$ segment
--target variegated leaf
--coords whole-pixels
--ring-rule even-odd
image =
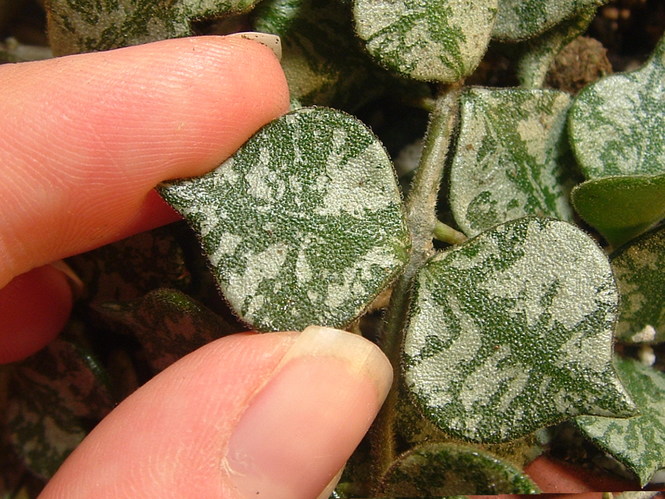
[[[422,497],[445,496],[464,494],[534,494],[540,492],[536,484],[526,475],[512,465],[492,455],[477,448],[457,444],[439,443],[429,443],[418,446],[399,457],[383,476],[381,492],[390,496],[409,497]]]
[[[495,25],[492,34],[493,38],[503,41],[513,42],[528,39],[543,33],[557,24],[578,14],[587,9],[605,4],[609,0],[499,0],[499,9]]]
[[[233,156],[214,171],[200,178],[167,183],[159,189],[165,199],[184,216],[198,233],[223,295],[241,319],[262,331],[301,329],[311,324],[341,328],[357,317],[392,280],[404,265],[409,247],[409,238],[404,219],[400,194],[392,165],[381,143],[361,122],[342,112],[324,108],[301,108],[274,121],[262,129]]]
[[[586,416],[576,418],[577,425],[592,441],[630,469],[639,479],[643,487],[657,470],[665,467],[665,374],[632,359],[617,358],[616,364],[621,380],[635,402],[639,410],[639,415],[626,419]]]
[[[665,226],[657,230],[647,234],[632,242],[612,255],[611,263],[616,279],[620,296],[619,319],[616,330],[616,336],[624,341],[632,343],[656,343],[665,341]]]
[[[665,173],[665,141],[662,134],[665,129],[665,38],[663,38],[652,56],[643,67],[636,71],[608,76],[588,86],[579,93],[571,106],[569,124],[571,146],[585,178],[592,179],[624,175],[656,175]]]
[[[94,2],[87,0],[46,0],[50,44],[56,55],[95,51],[145,43],[171,38],[187,36],[193,34],[190,25],[191,21],[221,17],[248,11],[254,6],[256,0],[175,0],[171,1],[137,0],[101,0]]]
[[[564,129],[570,98],[565,92],[546,90],[494,89],[472,88],[464,92],[461,101],[461,121],[458,141],[450,171],[450,206],[458,226],[471,237],[499,223],[529,215],[548,216],[572,221],[573,214],[568,199],[569,168],[565,161],[570,161]]]
[[[357,34],[366,44],[367,50],[385,67],[417,80],[450,83],[455,82],[469,75],[477,66],[486,50],[497,9],[497,0],[465,0],[453,2],[446,0],[426,0],[419,2],[404,0],[355,0],[354,14]]]
[[[618,247],[640,234],[665,217],[665,174],[660,175],[631,175],[601,178],[587,181],[575,187],[571,193],[572,204],[582,219],[595,228],[614,246]]]
[[[12,394],[7,407],[7,423],[11,441],[18,454],[33,473],[46,478],[50,477],[74,448],[80,443],[92,426],[109,412],[115,406],[103,370],[93,356],[69,340],[57,339],[45,349],[30,357],[15,368],[12,380]]]
[[[97,308],[107,317],[111,318],[130,328],[144,347],[147,361],[156,373],[163,370],[177,360],[209,342],[236,331],[220,317],[182,292],[171,289],[158,289],[131,303],[104,303]]]
[[[613,333],[618,297],[608,260],[602,251],[590,237],[570,223],[549,219],[525,218],[503,224],[429,260],[417,275],[403,352],[405,382],[424,414],[446,433],[459,438],[484,442],[501,442],[520,437],[537,429],[580,414],[594,414],[624,417],[634,414],[634,406],[615,374],[611,362]]]

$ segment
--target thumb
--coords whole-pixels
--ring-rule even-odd
[[[135,497],[190,497],[223,498],[268,497],[275,499],[315,498],[320,495],[342,467],[369,427],[384,400],[393,378],[390,364],[378,347],[362,337],[333,329],[310,327],[301,333],[239,334],[218,340],[185,357],[161,373],[127,399],[99,424],[66,461],[43,491],[42,498]]]

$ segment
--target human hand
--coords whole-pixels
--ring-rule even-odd
[[[73,300],[66,276],[48,263],[178,219],[152,190],[161,180],[204,174],[229,156],[261,126],[288,109],[288,91],[279,65],[268,49],[254,42],[235,38],[207,37],[173,40],[102,53],[88,54],[33,63],[0,66],[0,162],[2,215],[0,229],[0,362],[20,360],[48,343],[66,322]],[[135,392],[98,425],[68,459],[44,490],[43,497],[257,497],[316,497],[333,478],[369,427],[389,389],[392,373],[388,362],[376,346],[360,337],[335,330],[311,328],[302,333],[240,334],[220,339],[183,358]]]

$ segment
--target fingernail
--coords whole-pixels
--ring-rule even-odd
[[[58,260],[60,261],[53,262],[49,265],[64,274],[72,290],[72,294],[74,298],[82,296],[84,288],[84,283],[72,268],[66,263],[62,260]]]
[[[278,60],[281,60],[282,56],[281,38],[277,35],[258,32],[240,32],[227,35],[227,36],[243,38],[256,41],[271,49],[274,53]]]
[[[335,489],[341,478],[344,471],[344,467],[338,471],[338,472],[324,489],[319,495],[316,499],[329,499]]]
[[[261,497],[297,499],[318,497],[334,478],[365,434],[384,400],[392,383],[392,370],[385,356],[376,345],[360,336],[339,330],[312,326],[304,330],[285,355],[271,380],[258,392],[241,418],[229,441],[224,466],[240,497]]]

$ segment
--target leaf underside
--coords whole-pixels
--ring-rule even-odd
[[[391,163],[382,145],[365,125],[347,114],[327,108],[302,108],[276,120],[262,129],[233,156],[214,171],[202,177],[165,184],[159,189],[164,198],[184,216],[198,234],[221,291],[239,318],[261,331],[300,330],[311,324],[341,328],[356,318],[391,281],[404,265],[410,244],[402,209],[401,197]]]
[[[572,221],[572,209],[568,201],[568,150],[564,129],[570,98],[565,92],[542,90],[495,90],[480,88],[471,88],[464,92],[462,99],[460,132],[450,171],[450,206],[458,226],[469,236],[473,236],[500,223],[530,215],[547,216]]]
[[[587,235],[569,223],[548,219],[524,218],[501,225],[453,249],[435,256],[423,267],[417,277],[403,352],[404,378],[417,404],[428,418],[444,432],[458,438],[482,442],[499,442],[518,438],[544,426],[581,414],[595,414],[625,417],[633,414],[634,407],[611,366],[613,328],[616,316],[617,294],[607,257]]]

